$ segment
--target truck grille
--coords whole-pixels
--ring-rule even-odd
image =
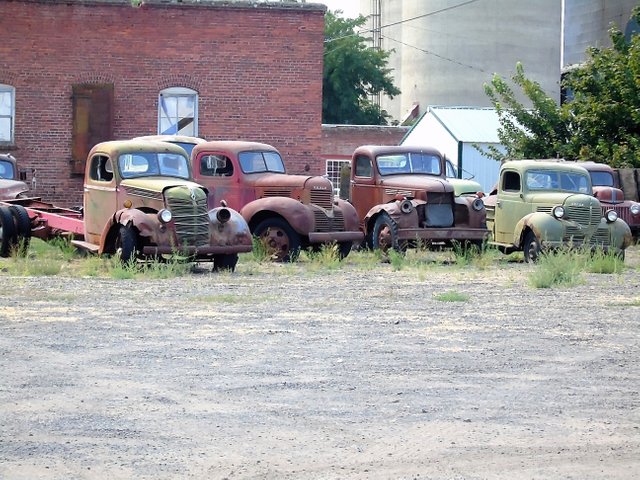
[[[594,226],[599,224],[602,217],[602,212],[600,208],[594,208],[593,206],[581,207],[569,205],[567,207],[567,218],[584,226]]]
[[[162,196],[161,192],[153,190],[149,190],[135,187],[125,186],[124,189],[127,195],[140,197],[155,200],[162,201]]]
[[[454,226],[453,197],[453,193],[437,192],[427,192],[427,202],[424,209],[424,218],[423,227],[445,228]]]
[[[603,217],[607,210],[613,210],[617,213],[619,218],[623,220],[628,224],[631,225],[633,224],[631,212],[629,206],[616,206],[606,205],[602,204],[602,213]]]
[[[172,213],[176,231],[177,240],[179,244],[176,246],[178,249],[182,246],[204,246],[209,244],[209,223],[206,193],[201,189],[191,189],[181,186],[168,189],[165,193],[166,205]],[[193,192],[195,199],[190,198]]]
[[[310,202],[325,210],[330,211],[332,210],[333,200],[333,192],[330,190],[310,190]]]
[[[595,233],[588,238],[585,237],[585,232],[577,227],[569,226],[566,229],[563,241],[567,243],[574,243],[578,245],[587,244],[590,246],[605,246],[607,247],[611,244],[609,230],[606,228],[598,228]]]
[[[315,221],[315,232],[327,232],[344,231],[344,220],[342,211],[338,210],[334,210],[334,216],[332,217],[327,216],[325,212],[318,209],[313,210]]]

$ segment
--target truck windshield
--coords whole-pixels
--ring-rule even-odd
[[[596,171],[592,171],[590,174],[593,186],[601,186],[614,187],[614,180],[613,176],[610,172]]]
[[[589,178],[586,174],[575,172],[548,170],[531,170],[526,173],[526,185],[529,190],[546,190],[565,191],[579,193],[591,194],[591,186]]]
[[[243,172],[247,174],[252,173],[270,172],[279,173],[285,173],[285,169],[283,161],[279,154],[277,152],[267,151],[248,151],[244,152],[240,152],[238,158]]]
[[[190,178],[187,158],[181,155],[172,153],[140,152],[121,154],[118,160],[119,169],[123,179],[151,176],[169,176],[182,178],[186,179]]]
[[[407,174],[427,174],[440,176],[442,172],[441,169],[441,160],[439,156],[415,152],[402,153],[383,155],[377,156],[377,164],[380,175]]]
[[[12,163],[7,161],[0,160],[0,178],[7,179],[14,179],[14,175],[15,175]]]

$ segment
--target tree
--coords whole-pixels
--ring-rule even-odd
[[[640,167],[640,35],[634,35],[628,43],[620,30],[614,26],[609,32],[613,47],[607,48],[588,48],[586,62],[568,72],[563,81],[563,88],[571,94],[571,98],[560,106],[541,89],[540,85],[526,78],[522,65],[518,64],[512,80],[523,92],[533,105],[529,109],[515,99],[513,91],[504,79],[496,75],[485,89],[499,116],[501,126],[498,135],[506,150],[505,155],[492,148],[489,155],[499,160],[510,158],[540,158],[561,157],[569,159],[590,160],[607,163],[615,167]],[[640,7],[635,7],[631,17],[640,21]]]
[[[380,125],[387,125],[388,113],[370,100],[371,96],[383,93],[392,98],[401,92],[394,86],[391,71],[387,66],[388,57],[390,52],[366,47],[366,38],[356,33],[355,29],[363,26],[366,22],[364,15],[354,19],[345,19],[337,17],[335,13],[327,11],[325,18],[325,38],[323,84],[323,123],[332,123]]]

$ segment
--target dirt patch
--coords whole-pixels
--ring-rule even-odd
[[[251,266],[240,264],[235,274],[198,274],[170,280],[146,281],[49,277],[0,277],[0,477],[15,479],[54,478],[283,478],[440,479],[529,478],[632,479],[640,472],[640,397],[639,276],[637,266],[619,275],[586,274],[584,285],[566,289],[536,290],[527,285],[528,264],[509,264],[484,269],[445,267],[394,271],[389,264],[367,268],[349,263],[339,270],[309,271],[300,266]],[[469,295],[467,302],[441,302],[433,296],[451,290]],[[638,265],[638,249],[628,253],[628,263]]]

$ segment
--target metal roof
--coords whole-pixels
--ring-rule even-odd
[[[426,115],[432,114],[456,140],[466,143],[500,143],[498,136],[498,130],[500,126],[497,113],[494,108],[474,107],[461,107],[429,106],[423,117],[414,125],[414,129]],[[410,131],[407,136],[411,135]]]

